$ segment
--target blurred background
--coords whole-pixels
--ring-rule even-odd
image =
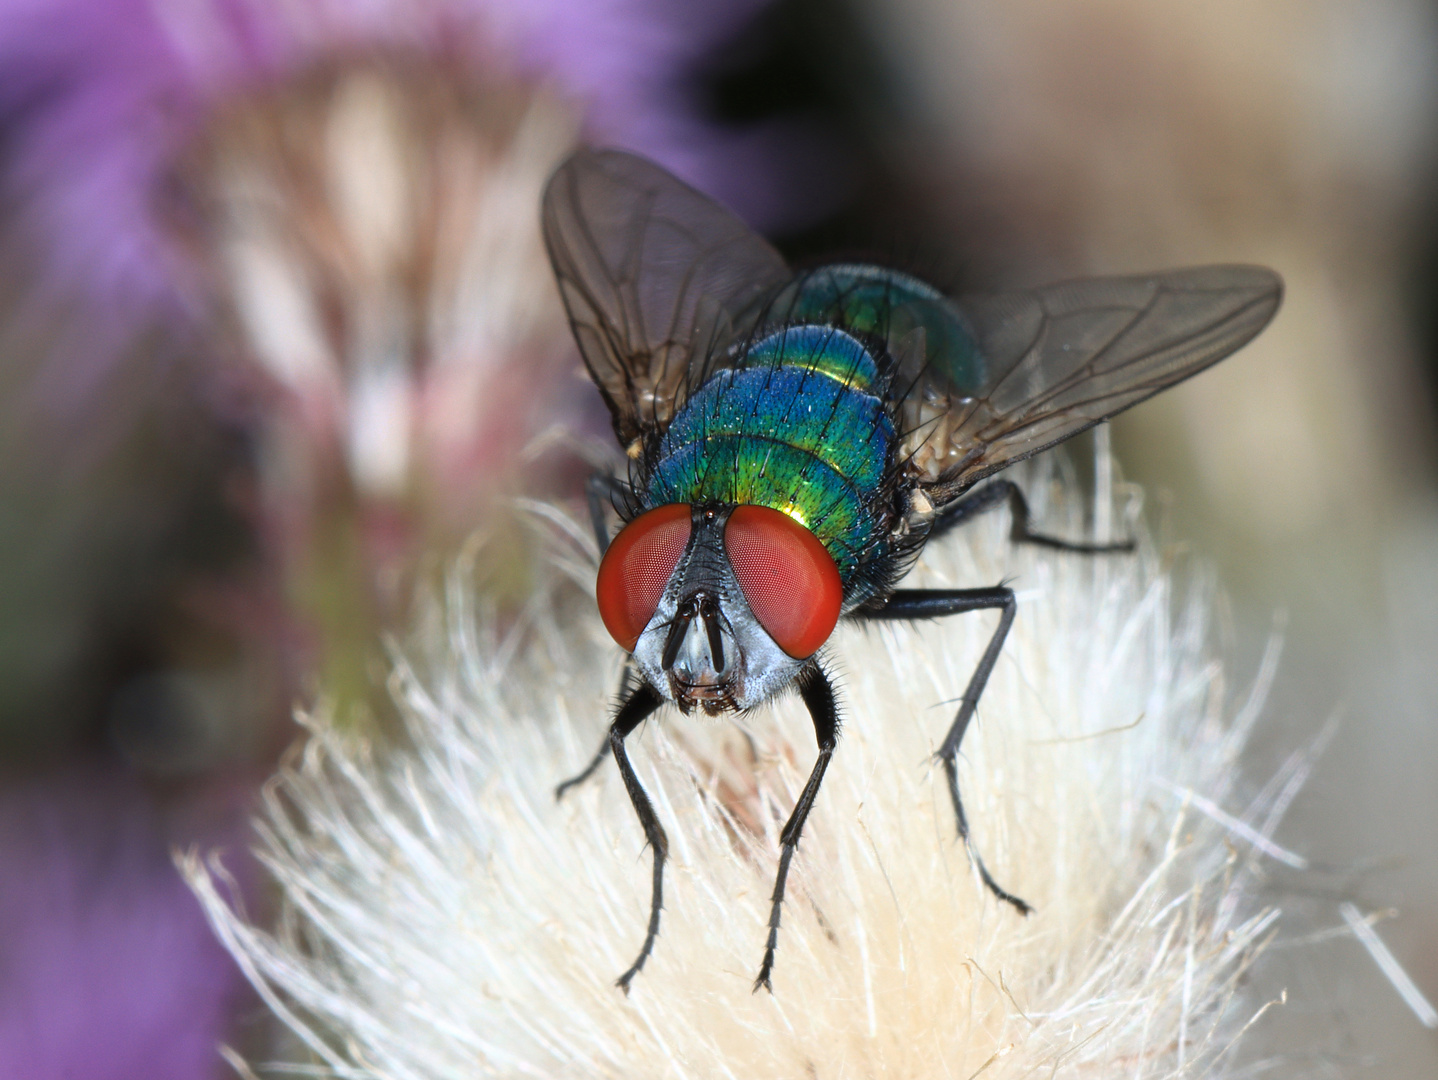
[[[1276,629],[1284,646],[1251,764],[1255,785],[1338,724],[1277,838],[1315,867],[1268,883],[1310,945],[1276,949],[1255,990],[1290,995],[1243,1046],[1244,1075],[1438,1076],[1438,1043],[1343,927],[1339,903],[1396,914],[1376,927],[1420,988],[1438,999],[1438,190],[1438,13],[1415,0],[1038,2],[1034,0],[373,0],[0,0],[0,1078],[205,1078],[229,1074],[213,1050],[223,1040],[262,1060],[279,1041],[170,864],[173,847],[220,848],[254,911],[268,899],[246,859],[246,814],[295,732],[289,710],[323,690],[361,724],[385,731],[383,639],[404,629],[412,597],[482,534],[489,540],[473,586],[500,612],[523,596],[531,567],[507,506],[512,494],[573,498],[609,425],[573,351],[538,239],[537,199],[548,170],[580,139],[640,150],[732,206],[797,260],[862,253],[961,292],[1218,261],[1260,262],[1283,273],[1288,297],[1274,325],[1239,355],[1112,425],[1123,471],[1147,489],[1146,519],[1165,545],[1213,565],[1228,597],[1220,619],[1235,703],[1247,692]]]

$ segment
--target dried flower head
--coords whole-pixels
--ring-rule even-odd
[[[506,79],[551,85],[585,115],[595,136],[635,147],[677,165],[689,178],[749,189],[752,199],[774,202],[772,148],[758,134],[723,131],[702,117],[690,97],[674,89],[686,69],[745,23],[768,0],[674,5],[642,0],[376,0],[364,3],[197,0],[178,4],[131,0],[0,0],[0,56],[6,73],[0,101],[7,118],[7,160],[0,182],[6,201],[5,243],[17,232],[29,246],[35,292],[84,310],[72,333],[54,345],[52,364],[61,369],[43,390],[70,403],[92,400],[133,339],[158,323],[178,332],[205,330],[206,297],[196,295],[192,263],[176,252],[165,210],[176,161],[243,101],[300,101],[320,70],[373,67],[377,57],[462,75],[493,85]],[[346,115],[360,115],[365,97],[350,94]],[[384,180],[384,174],[371,173],[347,183]]]
[[[1262,1006],[1242,993],[1243,976],[1278,915],[1255,901],[1253,868],[1282,807],[1241,804],[1235,765],[1263,689],[1235,713],[1207,641],[1208,593],[1201,583],[1182,595],[1151,544],[1132,557],[1086,558],[1010,547],[999,514],[927,549],[918,575],[931,586],[1013,579],[1020,611],[960,767],[974,835],[990,867],[1038,909],[1026,920],[988,896],[959,842],[932,752],[991,628],[981,616],[840,632],[829,654],[841,676],[845,731],[797,856],[784,913],[773,994],[750,993],[765,934],[778,836],[815,753],[801,704],[789,699],[736,725],[663,714],[634,740],[636,765],[670,834],[672,870],[657,950],[627,998],[612,985],[642,937],[649,885],[643,841],[617,776],[609,770],[556,805],[552,790],[597,748],[620,664],[587,600],[593,551],[577,526],[525,633],[498,638],[456,587],[443,614],[432,610],[425,663],[397,661],[391,686],[409,722],[414,748],[382,760],[318,715],[306,748],[268,794],[261,850],[284,896],[288,915],[268,934],[228,905],[215,869],[191,855],[186,868],[218,931],[259,990],[333,1074],[351,1077],[554,1076],[1219,1076],[1233,1040]],[[1040,519],[1080,533],[1083,513],[1040,468],[1028,481]],[[1108,530],[1108,501],[1099,499],[1096,528]]]
[[[394,506],[409,498],[440,523],[473,522],[475,493],[500,482],[555,394],[557,360],[568,361],[567,330],[552,292],[534,207],[544,180],[575,137],[576,115],[549,93],[435,57],[378,55],[333,61],[264,93],[236,99],[215,117],[180,169],[181,187],[191,196],[188,234],[212,281],[218,309],[242,351],[288,391],[290,444],[305,442],[311,458],[342,462],[359,498]]]

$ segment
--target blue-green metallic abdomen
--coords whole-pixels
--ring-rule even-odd
[[[874,360],[858,340],[830,326],[791,326],[752,345],[739,367],[717,370],[685,404],[663,436],[644,496],[646,508],[673,502],[755,504],[785,512],[812,530],[834,559],[846,586],[885,539],[873,505],[883,482],[895,439],[894,427],[876,390],[880,374]]]

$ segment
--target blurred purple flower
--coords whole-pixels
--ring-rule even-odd
[[[201,1080],[218,1074],[217,1044],[226,1036],[232,1007],[245,991],[237,969],[209,931],[198,904],[171,862],[170,842],[240,845],[237,806],[239,791],[209,788],[205,809],[187,808],[184,834],[166,838],[161,817],[137,783],[116,774],[86,768],[60,777],[25,782],[0,793],[0,1080],[45,1080],[67,1076],[87,1080]]]
[[[239,0],[156,3],[149,0],[0,0],[0,112],[10,129],[8,195],[22,211],[22,231],[39,256],[39,286],[94,306],[80,328],[57,347],[73,361],[42,390],[52,404],[87,396],[138,324],[153,319],[188,319],[197,313],[191,273],[156,216],[173,159],[225,97],[275,82],[327,57],[371,50],[442,55],[491,66],[499,56],[518,63],[519,74],[549,81],[584,106],[593,136],[650,153],[692,180],[766,213],[772,212],[773,132],[721,135],[691,112],[676,84],[685,68],[731,34],[767,0],[693,4],[677,0],[328,0],[298,5]]]

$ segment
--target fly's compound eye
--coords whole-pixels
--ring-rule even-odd
[[[814,533],[791,517],[771,508],[741,504],[731,513],[725,529],[724,544],[733,570],[752,612],[766,632],[785,653],[798,660],[810,656],[828,639],[837,622],[843,599],[842,583],[835,563]]]
[[[668,504],[643,513],[624,527],[610,544],[600,564],[596,586],[596,596],[601,617],[608,632],[626,650],[631,651],[654,614],[665,589],[687,545],[691,530],[691,510],[687,504]]]

